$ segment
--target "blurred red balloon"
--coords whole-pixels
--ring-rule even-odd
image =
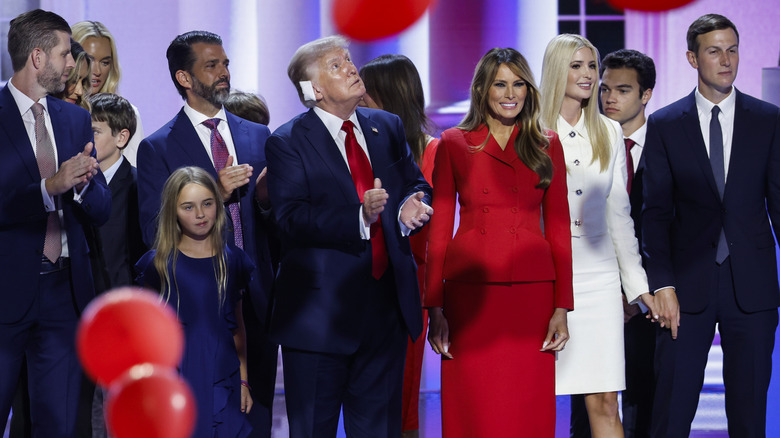
[[[332,5],[334,23],[339,32],[349,37],[359,40],[370,40],[377,39],[392,35],[402,31],[417,21],[434,1],[430,0],[335,0]]]
[[[124,287],[112,290],[100,296],[87,306],[81,318],[77,333],[77,350],[84,369],[94,380],[106,387],[119,376],[134,365],[142,363],[149,363],[172,367],[176,367],[180,361],[183,349],[183,332],[174,312],[162,303],[157,293],[137,288]]]
[[[612,6],[618,9],[629,9],[641,11],[658,12],[674,9],[685,5],[695,0],[608,0]]]
[[[146,364],[133,367],[110,387],[106,408],[106,421],[111,435],[117,438],[189,438],[193,430],[196,413],[196,404],[189,386],[173,370]]]

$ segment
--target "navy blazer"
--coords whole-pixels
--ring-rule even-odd
[[[142,141],[137,154],[138,196],[141,226],[144,242],[152,247],[157,227],[156,218],[160,206],[162,189],[168,177],[179,167],[196,166],[205,169],[218,181],[218,174],[191,121],[182,109],[171,121]],[[257,266],[250,283],[251,300],[260,321],[265,324],[268,318],[272,275],[265,220],[254,201],[256,178],[266,165],[264,146],[270,132],[266,126],[247,121],[226,111],[226,116],[239,163],[252,165],[254,172],[250,183],[233,192],[233,201],[239,199],[244,240],[244,250]],[[227,237],[229,243],[233,245],[234,239],[231,232]]]
[[[656,112],[649,117],[645,149],[644,204],[642,219],[642,239],[650,290],[668,286],[675,286],[682,312],[701,312],[707,305],[711,279],[715,276],[715,257],[720,230],[724,228],[729,247],[737,303],[744,312],[752,312],[776,308],[780,304],[774,239],[770,222],[780,225],[780,110],[775,106],[734,90],[736,97],[732,150],[723,201],[719,196],[701,131],[694,93]]]
[[[278,128],[267,142],[269,190],[283,249],[277,280],[277,290],[271,326],[271,338],[284,346],[312,351],[352,354],[361,340],[362,303],[371,299],[372,290],[366,290],[366,279],[371,273],[371,247],[360,235],[359,213],[361,204],[347,164],[326,127],[312,109]],[[375,177],[380,178],[389,196],[385,209],[380,216],[400,308],[410,336],[415,339],[421,332],[421,306],[415,265],[408,239],[402,236],[398,222],[399,207],[411,195],[422,190],[426,195],[424,202],[430,205],[431,190],[414,161],[399,118],[383,111],[358,108],[357,115],[368,149]]]
[[[33,149],[16,103],[7,85],[0,92],[0,276],[4,283],[0,290],[0,322],[9,323],[19,320],[29,309],[37,295],[34,291],[38,288],[43,247],[47,224],[47,217],[40,189],[41,177]],[[88,249],[83,227],[89,224],[101,225],[109,218],[111,204],[110,193],[102,174],[99,170],[87,187],[80,203],[73,201],[73,190],[69,190],[59,196],[67,237],[72,276],[72,289],[77,309],[82,310],[95,295],[88,255]],[[90,115],[84,109],[49,96],[47,101],[57,152],[59,165],[82,151],[87,143],[93,140]]]

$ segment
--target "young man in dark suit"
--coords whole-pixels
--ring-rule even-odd
[[[663,330],[658,330],[656,348],[656,394],[653,409],[652,435],[656,437],[687,437],[696,411],[708,354],[717,324],[724,356],[723,367],[729,435],[736,437],[765,437],[767,395],[780,299],[774,241],[772,224],[780,224],[780,110],[775,106],[743,94],[733,86],[739,63],[739,35],[733,22],[718,14],[707,14],[694,21],[687,33],[688,61],[698,72],[698,86],[691,94],[649,116],[645,149],[644,204],[642,219],[642,239],[647,272]]]
[[[272,273],[267,233],[269,201],[266,187],[264,144],[270,133],[267,127],[237,117],[224,109],[223,104],[230,92],[229,60],[218,35],[203,31],[191,31],[178,36],[171,42],[166,54],[172,81],[185,102],[184,107],[171,121],[140,143],[137,158],[139,201],[142,232],[146,243],[151,246],[156,232],[156,218],[160,205],[161,188],[171,173],[183,166],[198,166],[210,172],[221,188],[231,230],[227,243],[243,248],[256,265],[248,293],[244,298],[243,311],[247,335],[248,373],[254,404],[248,417],[258,436],[270,437],[278,347],[267,339],[267,326],[270,309]]]
[[[75,351],[75,332],[79,314],[94,295],[94,291],[84,227],[103,224],[108,218],[110,211],[110,194],[95,157],[89,114],[83,109],[49,96],[63,90],[69,73],[75,65],[70,49],[70,28],[65,20],[53,13],[37,9],[18,16],[10,23],[8,48],[15,74],[0,92],[0,176],[0,276],[4,282],[0,294],[0,418],[7,418],[20,373],[22,360],[26,357],[29,380],[30,410],[33,436],[69,437],[74,435],[81,373]]]
[[[431,190],[412,158],[399,117],[382,111],[357,107],[366,90],[342,37],[327,37],[300,46],[289,64],[288,74],[304,104],[311,109],[277,129],[267,142],[269,191],[283,246],[270,333],[283,347],[285,390],[291,437],[336,436],[339,412],[343,406],[346,432],[349,437],[396,438],[401,436],[401,400],[406,338],[417,339],[423,326],[416,271],[407,235],[427,222],[433,211],[429,206]]]

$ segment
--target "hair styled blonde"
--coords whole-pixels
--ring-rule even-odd
[[[163,187],[161,207],[157,219],[157,232],[153,247],[156,251],[153,262],[161,281],[161,295],[167,304],[170,299],[172,289],[176,289],[177,299],[177,310],[179,305],[179,292],[176,280],[176,266],[178,255],[178,248],[182,233],[178,218],[178,199],[181,192],[187,184],[197,184],[203,186],[213,194],[217,208],[217,212],[214,225],[210,231],[209,238],[214,254],[213,261],[214,275],[217,280],[220,309],[226,297],[227,279],[227,268],[224,233],[227,221],[225,212],[221,211],[223,202],[220,192],[215,181],[208,172],[198,167],[182,167],[173,172]]]
[[[510,48],[494,48],[487,52],[478,63],[475,69],[470,90],[470,106],[464,118],[457,127],[465,131],[473,131],[484,125],[488,125],[487,120],[489,112],[489,91],[501,65],[506,65],[511,71],[525,82],[527,91],[526,97],[522,108],[515,121],[519,128],[519,132],[514,141],[514,149],[521,161],[539,176],[539,182],[536,187],[546,189],[550,184],[553,173],[552,162],[546,151],[549,146],[549,140],[545,135],[540,119],[540,97],[530,68],[525,58],[517,50]],[[487,138],[485,143],[476,149],[481,150],[487,142]]]
[[[102,86],[97,92],[110,93],[116,94],[121,76],[121,70],[114,38],[105,25],[97,21],[82,21],[74,24],[71,28],[73,39],[83,46],[88,37],[105,38],[109,41],[111,49],[112,61],[112,65],[107,77]],[[92,62],[99,62],[99,60],[95,60]]]
[[[583,48],[590,50],[596,63],[596,72],[599,72],[599,54],[597,49],[585,38],[579,35],[571,34],[561,34],[552,39],[545,50],[542,69],[542,77],[540,87],[542,99],[541,107],[542,121],[545,127],[557,131],[557,122],[562,106],[565,95],[570,67],[575,52]],[[585,122],[593,152],[593,161],[599,160],[601,172],[607,171],[610,159],[610,149],[608,129],[605,123],[600,118],[598,106],[598,74],[596,73],[591,92],[591,97],[582,101],[582,106]]]

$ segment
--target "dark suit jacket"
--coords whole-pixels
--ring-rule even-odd
[[[360,237],[359,212],[361,204],[347,165],[322,121],[311,109],[277,129],[267,142],[269,188],[272,203],[283,246],[283,254],[277,278],[277,293],[271,328],[271,337],[284,346],[311,351],[349,354],[355,351],[361,338],[362,303],[371,298],[371,290],[366,290],[366,278],[371,277],[371,246]],[[398,223],[399,208],[407,197],[418,191],[426,192],[425,202],[430,205],[430,188],[418,168],[406,143],[402,124],[398,117],[382,111],[358,108],[357,113],[360,126],[365,137],[375,177],[380,178],[389,196],[385,209],[380,216],[401,312],[410,335],[414,340],[421,332],[421,307],[415,264],[407,237],[402,237]]]
[[[138,180],[138,193],[141,225],[144,241],[151,247],[156,231],[156,216],[160,206],[162,189],[168,177],[178,168],[189,166],[197,166],[209,171],[214,178],[218,180],[218,174],[191,122],[182,109],[170,122],[142,141],[139,147],[137,158]],[[254,199],[256,178],[266,165],[264,145],[270,133],[267,127],[245,120],[226,112],[227,119],[239,163],[252,165],[254,173],[249,184],[233,192],[233,201],[239,199],[244,239],[244,250],[252,259],[257,266],[250,285],[250,296],[257,315],[262,323],[266,324],[269,307],[272,276],[266,226]],[[227,239],[231,245],[234,241],[231,233]]]
[[[137,177],[136,169],[124,158],[108,185],[112,198],[111,218],[99,230],[102,247],[104,265],[108,276],[107,286],[111,288],[121,286],[132,285],[135,277],[133,270],[135,264],[146,251],[142,238],[139,219]]]
[[[6,85],[0,92],[0,277],[4,283],[0,290],[0,322],[7,323],[19,320],[28,310],[34,301],[39,281],[41,262],[47,219],[40,188],[41,178],[36,159],[15,100]],[[94,295],[94,291],[88,256],[88,250],[83,227],[89,224],[100,225],[108,219],[110,211],[110,195],[102,173],[98,173],[89,184],[81,203],[73,201],[73,190],[69,190],[60,196],[60,207],[63,213],[72,273],[72,289],[76,307],[81,311]],[[83,150],[86,143],[92,141],[91,119],[87,111],[53,97],[46,97],[60,165]]]
[[[777,107],[736,91],[736,98],[732,150],[723,200],[719,197],[702,135],[693,93],[653,114],[649,117],[645,155],[644,192],[645,201],[642,220],[642,240],[651,291],[666,286],[675,286],[682,312],[697,312],[703,310],[708,302],[709,279],[715,275],[715,256],[720,230],[724,228],[729,247],[737,302],[743,311],[751,312],[776,308],[780,303],[774,241],[769,219],[780,225],[780,111]]]

